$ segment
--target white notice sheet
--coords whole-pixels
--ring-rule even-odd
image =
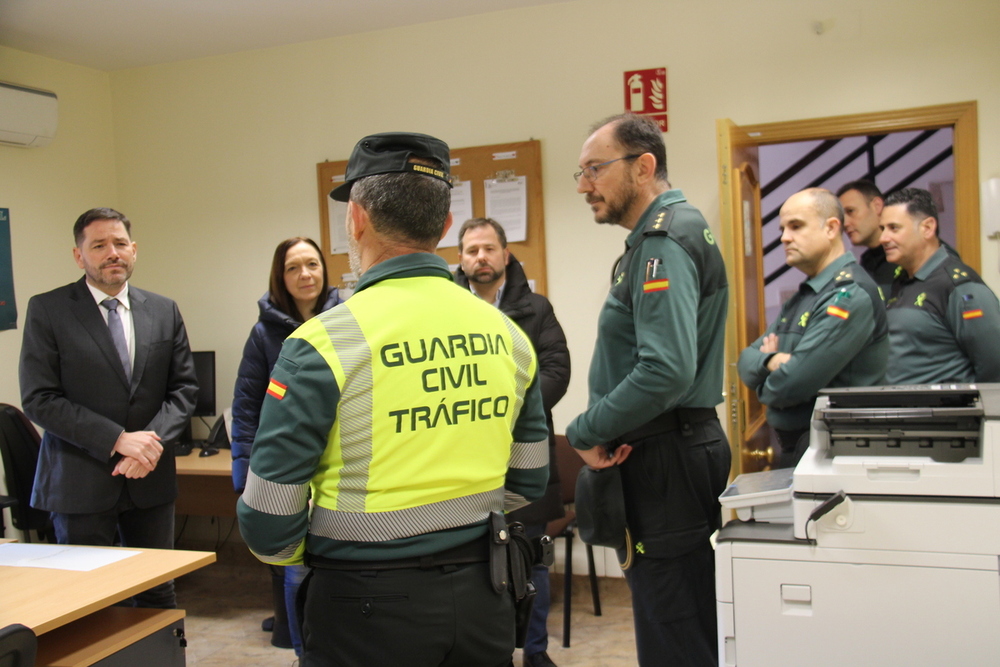
[[[327,196],[329,224],[330,254],[347,253],[349,248],[345,223],[346,219],[347,206],[346,202],[338,202]],[[332,179],[334,189],[345,181],[345,175],[336,175]]]
[[[527,188],[525,176],[519,176],[510,180],[484,180],[486,216],[494,219],[502,225],[506,234],[508,242],[518,242],[526,240],[527,215]]]
[[[452,226],[438,244],[438,248],[458,246],[458,232],[465,221],[473,217],[473,210],[471,186],[471,181],[459,181],[454,183],[451,193],[451,205],[450,209],[453,216]]]

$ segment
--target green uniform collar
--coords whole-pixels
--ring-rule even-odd
[[[629,234],[626,240],[626,247],[632,247],[641,237],[645,231],[655,212],[665,206],[686,202],[686,198],[680,189],[672,189],[658,195],[646,210],[636,225]]]
[[[814,293],[818,293],[834,276],[838,272],[850,263],[856,260],[851,252],[846,252],[831,262],[828,266],[815,276],[804,282],[813,290]]]
[[[914,278],[922,281],[926,280],[931,273],[947,258],[947,251],[943,243],[915,274]]]
[[[369,268],[360,278],[355,289],[355,294],[383,280],[422,276],[436,276],[454,280],[445,260],[435,254],[420,252],[422,253],[410,253],[394,257],[383,261]]]

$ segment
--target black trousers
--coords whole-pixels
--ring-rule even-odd
[[[116,505],[106,512],[89,514],[52,513],[53,524],[58,544],[113,546],[117,534],[122,547],[172,549],[174,545],[174,502],[147,508],[136,508],[128,493],[125,486]],[[133,602],[136,607],[164,608],[176,608],[174,581],[169,581],[134,596]]]
[[[313,569],[303,584],[305,590],[302,667],[371,667],[375,665],[406,665],[410,667],[508,667],[514,650],[514,603],[510,593],[496,594],[490,584],[488,563],[374,571],[348,571]]]
[[[708,539],[721,523],[720,507],[717,500],[728,480],[731,458],[728,441],[717,418],[685,425],[668,433],[641,439],[632,443],[634,449],[621,468],[627,521],[635,543],[632,568],[625,573],[632,595],[638,659],[641,666],[706,667],[718,665],[717,632],[713,550]]]
[[[809,441],[809,429],[788,430],[774,429],[778,438],[781,450],[779,459],[776,468],[784,468],[795,467],[805,452],[808,447]]]

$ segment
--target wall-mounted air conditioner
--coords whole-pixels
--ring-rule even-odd
[[[0,143],[24,147],[39,147],[48,145],[55,135],[58,117],[58,101],[55,93],[8,83],[0,82]]]

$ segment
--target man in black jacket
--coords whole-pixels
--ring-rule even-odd
[[[509,251],[503,226],[490,218],[474,218],[465,222],[459,232],[460,267],[456,274],[456,282],[497,307],[520,326],[532,341],[537,354],[543,401],[549,432],[550,476],[545,497],[508,515],[508,521],[519,521],[525,524],[529,535],[541,535],[547,522],[563,516],[558,470],[555,460],[555,439],[551,411],[566,392],[570,376],[570,361],[564,333],[554,314],[551,304],[545,297],[532,292],[520,263]],[[532,577],[538,590],[524,647],[524,667],[547,667],[555,665],[547,654],[547,634],[546,623],[549,607],[548,569],[538,565]]]

